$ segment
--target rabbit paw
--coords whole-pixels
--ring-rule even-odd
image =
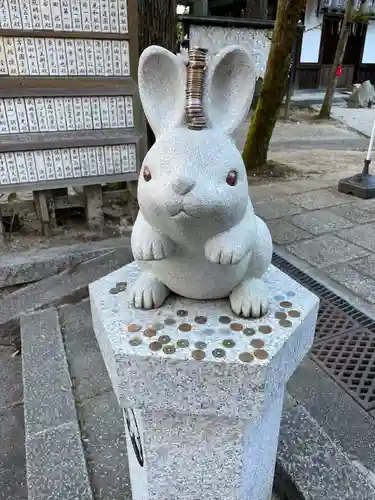
[[[249,251],[245,246],[239,243],[237,244],[230,239],[227,234],[215,236],[206,242],[205,249],[205,255],[208,261],[215,264],[228,265],[234,265],[239,263]]]
[[[260,279],[252,278],[254,279],[246,279],[234,289],[230,297],[230,301],[233,312],[239,316],[247,318],[259,318],[267,312],[269,300],[268,293],[268,288],[266,283]]]
[[[140,261],[159,261],[165,259],[173,253],[175,246],[174,242],[169,238],[154,232],[150,235],[144,234],[137,238],[132,238],[132,248],[134,259]]]
[[[144,272],[139,277],[131,289],[130,296],[130,301],[135,308],[140,309],[156,309],[160,307],[168,296],[170,292],[168,288],[163,283],[157,279],[150,273]]]

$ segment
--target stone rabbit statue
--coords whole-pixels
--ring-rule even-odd
[[[138,187],[139,213],[132,232],[131,243],[134,257],[143,271],[131,290],[131,299],[135,308],[153,309],[161,306],[171,291],[184,297],[195,299],[216,299],[229,297],[234,314],[245,317],[259,317],[268,311],[268,291],[264,276],[272,259],[272,240],[267,226],[254,213],[249,195],[248,180],[241,155],[232,139],[234,134],[248,113],[253,96],[256,72],[250,56],[241,47],[233,46],[227,47],[216,56],[206,71],[201,103],[207,122],[200,130],[188,127],[186,112],[186,89],[189,81],[188,68],[183,59],[160,47],[152,46],[143,51],[139,64],[139,91],[145,114],[155,134],[156,142],[146,155],[141,169]]]

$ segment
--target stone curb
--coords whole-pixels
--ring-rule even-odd
[[[65,269],[72,265],[78,264],[83,261],[94,258],[113,249],[130,246],[130,238],[112,238],[110,239],[82,244],[71,245],[28,251],[29,252],[11,253],[5,254],[0,257],[0,289],[5,287],[25,284],[35,282],[52,276],[61,272]]]
[[[375,486],[358,467],[329,437],[311,416],[304,407],[298,404],[290,395],[286,395],[280,433],[276,472],[276,490],[280,497],[290,500],[373,500],[375,496]]]
[[[21,323],[24,399],[25,430],[28,500],[93,500],[75,407],[68,367],[56,309],[48,309],[37,313],[21,316]]]
[[[131,247],[121,247],[93,259],[72,266],[59,275],[50,277],[27,286],[5,297],[0,303],[0,341],[4,344],[19,343],[19,319],[21,315],[47,308],[61,305],[65,303],[74,303],[88,296],[88,284],[127,264],[132,260]]]

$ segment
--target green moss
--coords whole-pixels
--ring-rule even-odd
[[[271,46],[266,72],[255,112],[250,127],[243,152],[243,157],[248,174],[266,164],[269,145],[285,92],[289,71],[289,62],[294,43],[298,34],[298,21],[305,2],[301,0],[283,0],[283,8],[279,5],[273,40]]]

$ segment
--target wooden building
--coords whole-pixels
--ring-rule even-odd
[[[329,78],[329,71],[333,62],[342,22],[346,7],[346,0],[307,0],[304,24],[305,28],[302,43],[300,61],[298,72],[298,88],[317,88],[326,86]],[[366,80],[370,80],[375,84],[375,0],[358,0],[356,4],[357,15],[356,20],[349,28],[349,37],[342,67],[342,74],[339,80],[339,87],[348,87],[354,83],[360,83]]]
[[[276,16],[277,0],[183,0],[178,2],[189,7],[189,14],[195,16],[209,16],[222,17],[243,18],[247,17],[253,20],[274,20]]]
[[[325,87],[328,82],[329,72],[333,62],[342,22],[346,7],[347,0],[307,0],[305,11],[301,18],[301,22],[304,26],[304,33],[297,48],[297,69],[295,87],[309,89]],[[339,79],[339,87],[349,87],[354,83],[360,83],[368,79],[375,83],[375,0],[356,0],[355,7],[357,13],[356,20],[350,27],[349,37],[342,68],[342,74]],[[213,24],[217,24],[219,18],[228,19],[227,28],[239,26],[241,22],[248,22],[261,21],[271,23],[276,19],[277,0],[184,0],[180,2],[189,7],[189,15],[205,18],[205,25],[212,19]]]

